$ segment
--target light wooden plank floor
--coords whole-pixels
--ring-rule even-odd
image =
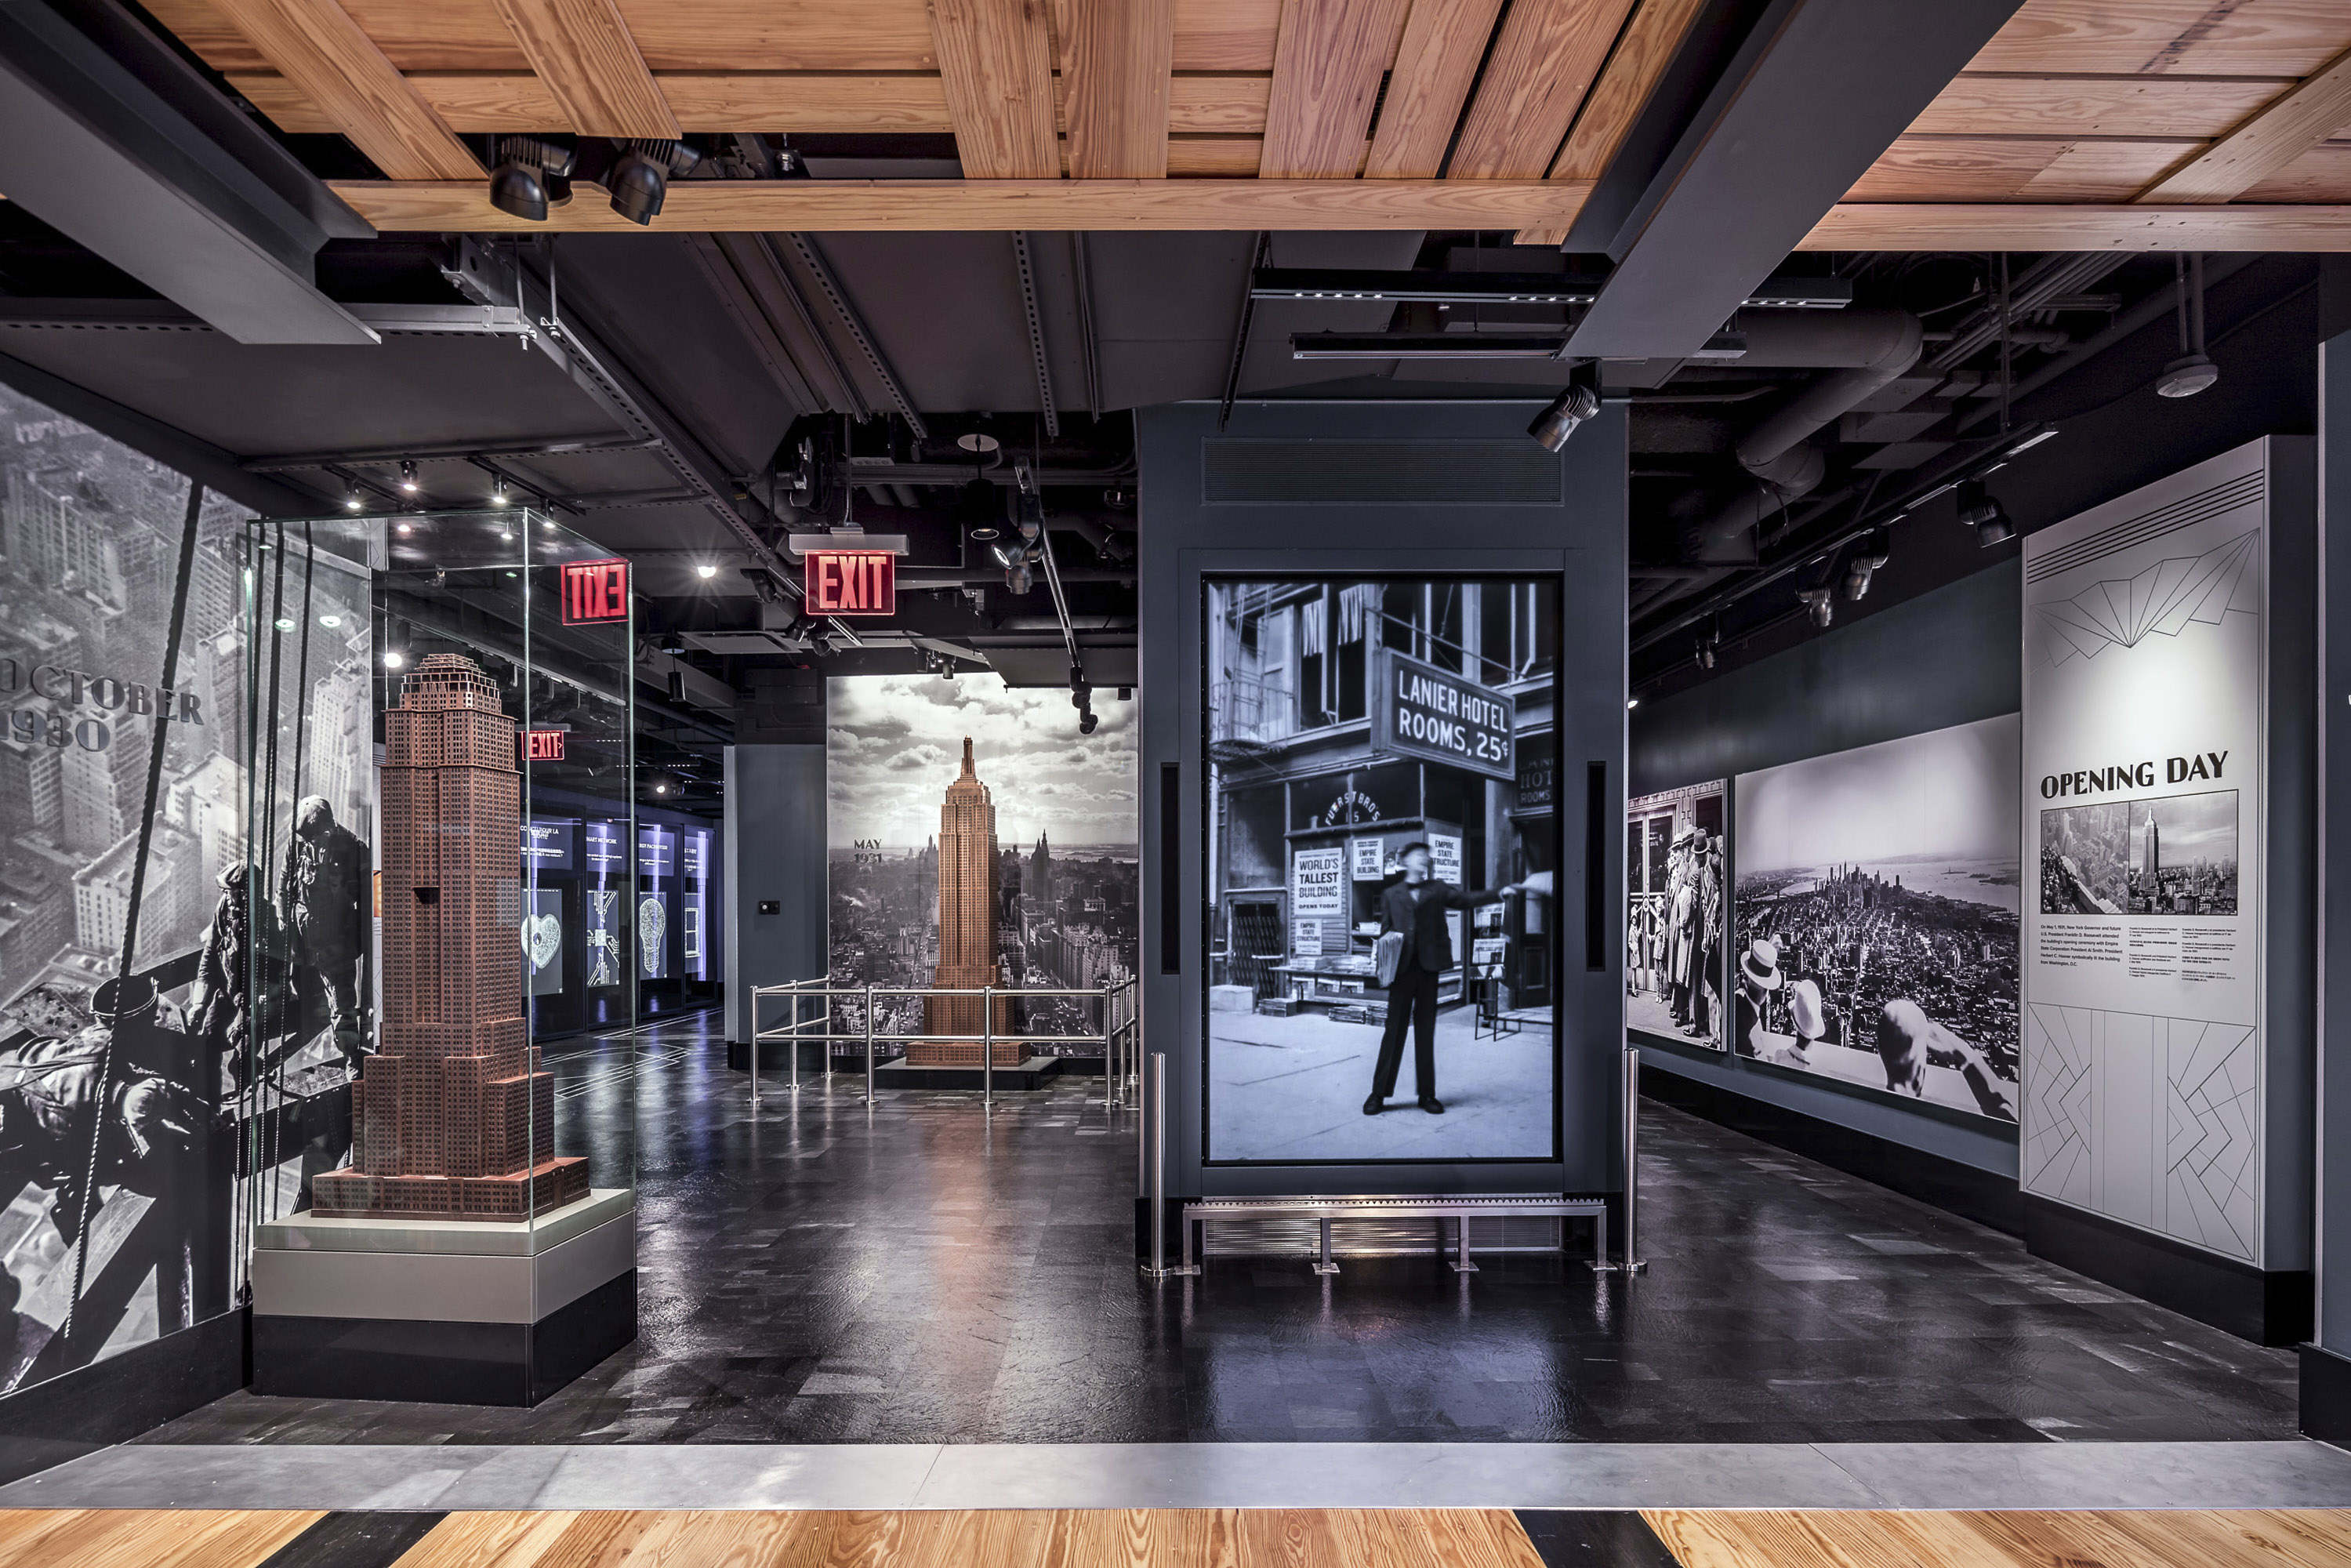
[[[1686,1568],[2351,1568],[2351,1513],[2316,1511],[2037,1511],[1924,1512],[1793,1511],[1645,1511],[1644,1517]]]
[[[1294,1510],[470,1512],[449,1515],[396,1559],[398,1568],[1542,1568],[1541,1559],[1508,1510]],[[2119,1512],[1918,1512],[1797,1511],[1647,1511],[1641,1516],[1685,1568],[2351,1568],[2351,1513],[2302,1511]],[[323,1562],[296,1539],[325,1515],[308,1511],[0,1511],[0,1568],[259,1568],[269,1562]]]

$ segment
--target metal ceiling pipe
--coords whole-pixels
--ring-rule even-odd
[[[1740,462],[1754,474],[1901,376],[1917,362],[1923,347],[1923,328],[1919,319],[1906,310],[1874,311],[1867,356],[1848,361],[1848,367],[1811,383],[1767,415],[1740,438],[1736,450]],[[1821,318],[1821,326],[1843,325],[1844,318]]]
[[[1736,361],[1708,361],[1728,370],[1751,367],[1782,369],[1857,369],[1876,366],[1908,342],[1914,361],[1924,329],[1917,317],[1899,308],[1855,306],[1842,311],[1742,310],[1737,318],[1737,329],[1746,339],[1747,351]]]
[[[1880,308],[1813,319],[1837,348],[1858,356],[1844,367],[1810,383],[1752,426],[1739,439],[1734,455],[1753,482],[1691,531],[1686,545],[1694,558],[1703,560],[1711,549],[1750,533],[1765,519],[1818,486],[1826,473],[1826,457],[1809,439],[1916,366],[1923,349],[1923,325],[1917,317],[1902,309]],[[1671,585],[1641,606],[1646,610],[1706,586],[1703,581]],[[1777,345],[1782,352],[1795,352],[1795,342]],[[1754,353],[1754,338],[1750,330],[1750,353]]]

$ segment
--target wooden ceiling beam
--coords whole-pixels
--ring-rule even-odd
[[[2351,52],[2347,50],[2215,143],[2140,193],[2137,201],[2151,204],[2227,202],[2257,185],[2351,122]]]
[[[1052,179],[1061,173],[1053,80],[1053,51],[1046,8],[1040,0],[927,0],[943,85],[965,176],[976,180]]]
[[[1065,93],[1070,172],[1072,178],[1154,178],[1166,175],[1176,0],[1094,0],[1075,6],[1069,26]]]
[[[1456,179],[1508,180],[1541,178],[1548,172],[1632,8],[1633,0],[1515,0],[1503,22],[1460,132],[1447,172]]]
[[[685,132],[949,133],[953,128],[941,79],[933,74],[733,73],[662,73],[653,78]],[[458,132],[548,132],[567,130],[562,110],[545,81],[533,74],[409,73],[407,78],[448,128]],[[1207,76],[1174,78],[1164,134],[1254,138],[1263,134],[1268,81],[1263,76]],[[275,74],[237,72],[228,76],[229,83],[278,128],[291,133],[331,132],[336,129],[299,89]]]
[[[2132,204],[1844,204],[1835,206],[1797,247],[1801,250],[1844,252],[2032,251],[2351,252],[2351,205],[2196,204],[2164,208]]]
[[[1405,19],[1405,0],[1286,0],[1281,11],[1269,99],[1261,172],[1274,178],[1352,178],[1362,165],[1381,82]]]
[[[1426,178],[1437,176],[1500,11],[1501,0],[1413,0],[1364,171],[1366,178]]]
[[[1496,182],[1228,179],[1175,180],[747,181],[674,181],[653,231],[917,231],[1316,230],[1507,229],[1572,221],[1590,185],[1568,181]],[[381,230],[391,232],[644,233],[617,214],[588,185],[542,224],[517,219],[489,205],[484,181],[337,183],[330,188]]]
[[[681,133],[680,124],[649,69],[613,0],[496,0],[496,7],[538,76],[560,107],[568,131],[591,136],[673,139]]]
[[[214,5],[276,69],[319,108],[330,123],[389,177],[395,180],[480,180],[481,165],[336,0],[213,0]]]

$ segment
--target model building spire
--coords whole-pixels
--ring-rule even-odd
[[[467,657],[434,653],[404,684],[399,706],[387,711],[381,783],[382,1022],[380,1048],[352,1088],[353,1141],[350,1166],[315,1179],[313,1211],[321,1216],[518,1220],[588,1196],[586,1161],[554,1156],[553,1083],[528,1042],[522,992],[519,789],[515,720],[503,714],[496,684]]]
[[[939,988],[978,988],[1005,983],[998,963],[996,907],[998,852],[995,810],[989,790],[977,777],[973,743],[967,736],[963,742],[962,773],[946,790],[936,846],[939,924],[939,959],[933,984]],[[926,998],[925,1033],[970,1038],[910,1044],[906,1060],[915,1066],[979,1067],[983,1056],[985,1000],[976,996]],[[1022,1047],[1011,1039],[1011,1009],[1008,998],[997,1002],[993,1059],[998,1066],[1018,1066]]]

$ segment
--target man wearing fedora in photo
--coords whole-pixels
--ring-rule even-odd
[[[1778,946],[1770,939],[1757,937],[1740,957],[1733,1012],[1733,1049],[1741,1055],[1755,1056],[1760,1053],[1763,1008],[1769,997],[1781,988],[1784,979],[1780,970]]]
[[[1793,1038],[1779,1058],[1786,1065],[1807,1068],[1813,1065],[1809,1049],[1822,1041],[1828,1032],[1826,1010],[1818,981],[1810,976],[1800,977],[1787,988],[1790,1019]]]
[[[1414,1031],[1416,1103],[1426,1113],[1444,1113],[1445,1107],[1436,1095],[1434,1048],[1439,976],[1455,963],[1446,911],[1490,905],[1522,887],[1547,892],[1548,873],[1496,890],[1473,893],[1431,878],[1432,852],[1424,841],[1405,844],[1397,856],[1404,878],[1384,889],[1380,900],[1381,936],[1401,935],[1402,946],[1388,998],[1385,1021],[1372,1092],[1363,1106],[1364,1115],[1378,1114],[1396,1087],[1407,1021]]]

